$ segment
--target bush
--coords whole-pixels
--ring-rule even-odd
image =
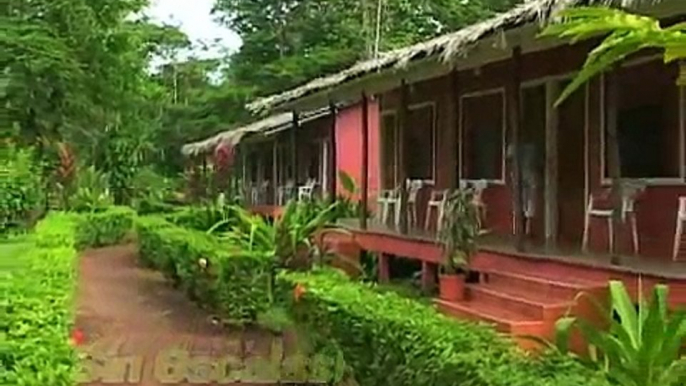
[[[204,232],[193,229],[188,229],[172,223],[159,216],[144,216],[135,220],[139,246],[139,255],[143,263],[159,270],[174,283],[182,287],[189,295],[202,303],[215,308],[226,318],[239,323],[251,323],[255,321],[258,314],[269,307],[269,289],[271,274],[271,260],[257,258],[249,256],[232,255],[218,240]]]
[[[78,214],[77,230],[76,232],[78,236],[77,243],[77,247],[98,247],[114,245],[122,241],[127,234],[133,227],[133,220],[135,216],[135,212],[131,209],[127,207],[111,207],[103,211]]]
[[[29,151],[10,148],[2,150],[0,154],[0,234],[10,229],[24,226],[30,219],[31,212],[37,209],[44,199],[39,170],[32,160],[33,154]]]
[[[179,226],[206,232],[216,224],[227,219],[229,212],[227,208],[219,205],[209,204],[202,206],[188,206],[182,207],[168,214],[164,215],[165,219]]]
[[[0,384],[70,386],[74,385],[77,357],[69,342],[69,333],[73,319],[73,302],[76,284],[77,251],[74,246],[74,216],[56,213],[39,223],[34,233],[29,239],[31,247],[21,256],[11,257],[21,261],[8,271],[0,271],[0,371]]]
[[[354,371],[356,380],[363,386],[385,384],[399,386],[445,385],[476,386],[607,386],[602,375],[589,371],[568,357],[550,356],[534,359],[521,354],[510,340],[500,336],[490,327],[451,319],[441,315],[432,308],[390,292],[381,293],[369,285],[353,282],[337,272],[313,272],[309,273],[281,273],[277,280],[285,295],[298,286],[299,301],[289,297],[295,319],[310,331],[316,331],[322,339],[335,341],[343,353],[345,361]]]

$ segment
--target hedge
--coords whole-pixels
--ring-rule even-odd
[[[82,214],[54,212],[38,223],[28,239],[28,248],[10,270],[0,272],[0,385],[29,385],[72,386],[76,384],[77,355],[69,342],[71,329],[74,319],[74,298],[77,282],[78,249],[89,247],[95,247],[117,243],[132,228],[133,212],[125,208],[115,207],[102,212]]]
[[[239,256],[229,255],[227,247],[212,236],[194,229],[188,229],[172,223],[159,216],[143,216],[134,221],[139,247],[139,257],[144,264],[159,270],[175,284],[183,288],[192,298],[219,311],[224,318],[240,323],[253,323],[259,314],[270,307],[269,290],[271,277],[272,261],[259,259],[248,256]],[[205,268],[200,263],[202,258],[207,263]]]
[[[77,247],[100,247],[114,245],[120,242],[133,228],[133,220],[136,214],[134,210],[128,207],[112,207],[103,211],[84,213],[80,213],[77,217]]]
[[[451,386],[608,386],[602,375],[591,372],[568,357],[549,355],[536,359],[522,354],[511,340],[500,335],[488,326],[455,320],[441,315],[431,307],[390,292],[381,293],[369,285],[351,281],[337,272],[322,271],[307,273],[281,273],[278,277],[278,284],[286,295],[299,284],[301,294],[296,302],[293,296],[285,296],[290,300],[295,319],[309,330],[315,331],[321,338],[336,341],[347,363],[353,370],[357,381],[363,386],[389,385],[400,386]]]

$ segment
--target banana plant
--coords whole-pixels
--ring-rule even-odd
[[[611,281],[609,285],[611,306],[605,308],[598,306],[606,318],[608,329],[600,329],[586,320],[572,317],[561,318],[556,324],[557,334],[557,348],[563,352],[568,352],[568,339],[573,329],[577,327],[588,344],[589,356],[582,359],[587,365],[604,372],[609,380],[621,386],[678,386],[686,384],[686,358],[681,355],[686,339],[686,310],[669,311],[667,301],[668,287],[664,285],[656,285],[649,303],[644,299],[640,282],[638,294],[639,300],[638,307],[635,307],[622,281]]]

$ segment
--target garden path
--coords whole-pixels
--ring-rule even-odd
[[[81,384],[90,386],[123,385],[155,386],[160,385],[221,385],[234,384],[240,378],[246,384],[274,384],[279,377],[269,370],[276,357],[283,361],[283,343],[268,332],[251,329],[228,328],[218,323],[209,312],[201,309],[185,297],[183,293],[170,287],[158,273],[138,266],[135,246],[128,245],[86,251],[81,258],[76,325],[72,338],[84,355],[82,362],[84,369],[80,379]],[[242,373],[226,370],[243,367]],[[271,358],[255,362],[252,358]]]

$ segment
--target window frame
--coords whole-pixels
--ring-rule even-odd
[[[499,179],[477,179],[486,181],[492,185],[506,185],[506,177],[508,172],[506,151],[507,145],[507,108],[506,87],[502,86],[499,87],[481,90],[461,94],[459,98],[459,134],[458,132],[459,144],[458,153],[460,158],[459,163],[459,171],[458,175],[460,180],[471,180],[464,177],[466,173],[464,169],[465,162],[464,158],[465,154],[463,149],[467,139],[465,135],[466,131],[465,122],[465,99],[470,98],[475,98],[492,95],[500,94],[502,103],[501,142],[501,174]]]
[[[639,181],[650,186],[667,186],[686,185],[686,151],[685,147],[686,131],[686,87],[674,85],[678,90],[678,117],[679,131],[678,135],[679,143],[679,176],[675,177],[631,178],[621,178],[627,181]],[[600,80],[600,96],[599,100],[600,116],[600,137],[599,166],[600,184],[604,187],[612,186],[612,179],[606,175],[606,164],[607,160],[606,147],[607,136],[606,127],[607,118],[606,89],[606,75],[601,73]],[[634,67],[653,62],[658,62],[664,65],[661,61],[662,56],[656,55],[651,55],[624,62],[619,67],[626,68]]]

